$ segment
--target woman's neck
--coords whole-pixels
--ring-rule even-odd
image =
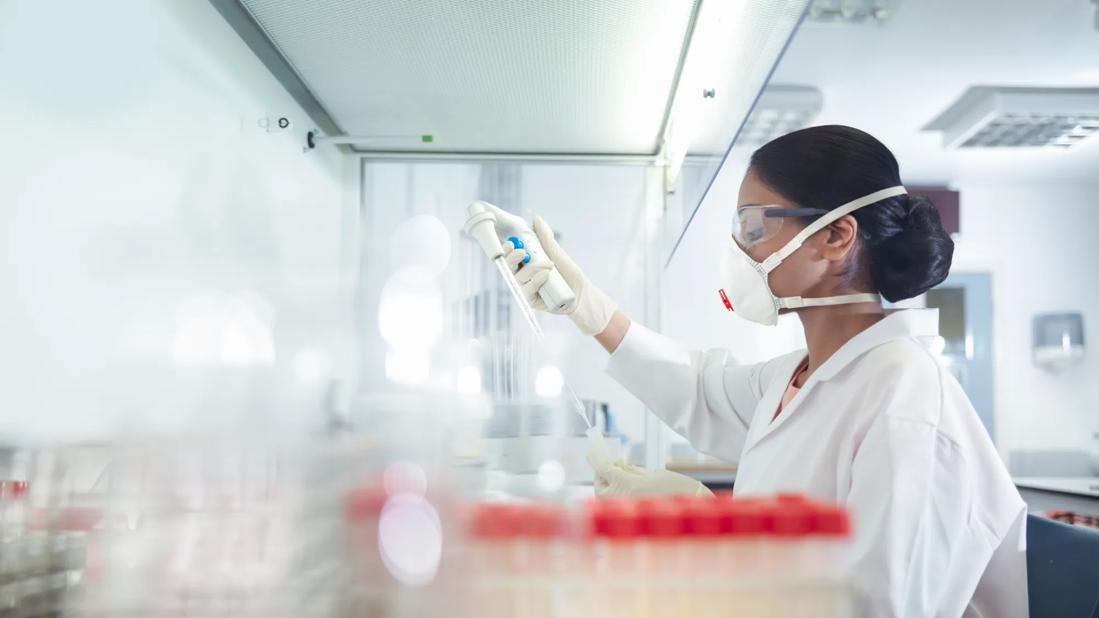
[[[797,312],[803,325],[808,349],[808,368],[802,376],[802,383],[848,341],[861,332],[884,318],[884,311],[878,303],[859,303],[855,304],[804,308]]]

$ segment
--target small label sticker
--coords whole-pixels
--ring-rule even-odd
[[[726,307],[728,311],[735,311],[724,289],[719,289],[719,294],[725,307]]]

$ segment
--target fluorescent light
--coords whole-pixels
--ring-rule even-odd
[[[742,122],[804,11],[809,0],[718,0],[701,2],[671,105],[660,154],[665,166],[665,183],[667,188],[674,187],[684,160],[687,154],[722,158],[736,130]]]
[[[734,36],[744,20],[742,16],[747,0],[724,0],[720,2],[704,2],[700,7],[672,104],[671,113],[664,138],[664,153],[666,160],[665,182],[669,186],[673,186],[681,170],[683,162],[692,143],[701,129],[699,121],[702,115],[702,108],[707,98],[706,91],[712,88],[717,76],[738,68],[738,37]]]

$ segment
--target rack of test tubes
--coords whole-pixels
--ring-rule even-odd
[[[463,616],[514,617],[597,616],[601,617],[712,616],[846,617],[856,615],[855,596],[844,566],[851,528],[846,510],[791,494],[773,498],[619,499],[596,500],[575,508],[543,504],[481,503],[473,505],[465,515],[466,544],[463,559],[466,582],[459,601]]]
[[[289,448],[228,446],[140,448],[116,446],[94,453],[105,469],[90,486],[76,476],[84,459],[70,450],[32,454],[27,479],[0,482],[0,618],[132,616],[153,617],[213,616],[321,618],[342,616],[488,618],[715,616],[857,617],[856,597],[846,566],[851,525],[844,509],[799,496],[609,499],[564,502],[473,499],[451,470],[405,459],[381,460],[358,440],[344,444],[298,445]]]
[[[0,484],[0,616],[26,617],[59,615],[64,598],[79,588],[83,574],[87,541],[84,533],[79,530],[79,514],[72,511],[63,514],[67,519],[55,515],[48,523],[32,508],[28,498],[30,486],[26,480],[2,480]]]

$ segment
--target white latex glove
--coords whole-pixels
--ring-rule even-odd
[[[590,282],[578,266],[558,244],[549,225],[539,217],[534,218],[533,229],[546,255],[534,255],[529,263],[522,263],[527,254],[525,250],[516,250],[511,242],[503,242],[507,263],[521,285],[528,302],[536,309],[547,311],[546,305],[537,293],[548,279],[550,272],[555,266],[576,297],[576,301],[564,312],[585,335],[597,335],[605,330],[618,307],[616,303]]]
[[[665,495],[712,496],[712,492],[700,482],[690,477],[663,469],[655,470],[630,464],[621,459],[613,460],[604,459],[594,452],[589,452],[587,458],[596,473],[595,484],[595,494],[600,497],[619,496],[661,496]]]

